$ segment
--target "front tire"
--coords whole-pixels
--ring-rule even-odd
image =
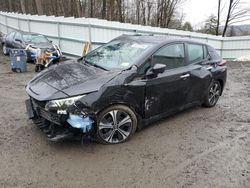
[[[6,45],[4,44],[2,44],[2,48],[3,54],[7,56],[8,55],[8,51]]]
[[[205,98],[204,105],[206,107],[211,107],[215,106],[218,101],[219,97],[220,97],[221,91],[222,90],[221,85],[219,81],[216,81],[212,82],[212,83],[208,89],[208,90],[207,94]]]
[[[135,114],[129,107],[122,105],[114,105],[102,111],[98,116],[97,122],[96,135],[98,142],[102,143],[103,144],[116,144],[125,142],[130,139],[135,132],[137,127],[137,118]]]

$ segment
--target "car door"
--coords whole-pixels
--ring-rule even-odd
[[[156,77],[147,78],[146,82],[145,101],[145,114],[146,118],[152,117],[152,116],[167,112],[174,111],[182,107],[186,103],[187,89],[189,87],[187,84],[187,76],[188,76],[186,68],[186,62],[184,50],[184,43],[173,43],[165,46],[160,49],[152,56],[151,65],[152,67],[156,64],[166,64],[166,69],[162,74],[158,74]]]
[[[202,44],[196,43],[186,43],[186,51],[188,62],[188,66],[187,68],[189,76],[188,83],[191,87],[188,88],[188,92],[187,101],[189,103],[199,102],[203,102],[202,101],[212,80],[211,67],[208,63],[207,63],[209,59],[206,47]]]
[[[22,36],[20,32],[16,32],[14,36],[14,39],[12,43],[12,48],[16,48],[17,49],[22,48]]]

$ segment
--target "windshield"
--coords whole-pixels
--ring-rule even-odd
[[[107,70],[118,69],[125,69],[130,67],[143,55],[152,47],[152,44],[148,43],[140,43],[133,41],[125,41],[115,40],[93,51],[86,55],[85,60],[86,62],[95,66],[98,66],[103,68]]]
[[[45,36],[41,35],[37,35],[31,34],[33,35],[29,34],[25,34],[23,35],[23,39],[25,42],[40,43],[44,43],[48,42],[48,40]]]

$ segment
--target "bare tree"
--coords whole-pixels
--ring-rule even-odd
[[[9,11],[12,12],[13,11],[12,0],[8,0]]]
[[[39,15],[43,15],[43,8],[41,0],[35,0],[37,11],[38,16]]]
[[[123,18],[122,7],[122,0],[116,0],[117,4],[118,16],[120,22],[123,22]]]
[[[75,3],[77,12],[77,16],[80,17],[82,16],[81,5],[81,4],[80,0],[75,0]]]
[[[136,23],[139,24],[140,24],[140,0],[136,0]]]
[[[90,17],[92,18],[94,14],[93,15],[94,7],[94,0],[90,0]]]
[[[177,8],[180,3],[185,0],[117,0],[0,0],[0,10],[21,12],[31,14],[63,16],[88,17],[93,17],[111,20],[114,21],[127,22],[140,24],[145,25],[159,26],[164,27],[171,27],[176,25],[180,25],[181,22],[179,22],[180,18]]]
[[[221,6],[221,0],[218,0],[218,5],[217,16],[217,20],[216,33],[217,37],[219,34],[219,30],[220,20]]]
[[[143,0],[141,3],[142,19],[142,24],[145,25],[146,25],[146,8],[145,3]]]
[[[232,24],[243,21],[248,20],[250,15],[249,16],[250,9],[248,8],[240,8],[241,2],[240,4],[240,0],[229,0],[229,6],[227,14],[227,18],[226,19],[224,28],[222,36],[224,37],[226,34],[227,29],[230,24]]]
[[[150,0],[148,0],[147,5],[147,14],[148,12],[147,19],[147,25],[150,25],[151,15],[151,11],[153,4]]]
[[[102,19],[105,19],[106,17],[106,0],[103,0],[102,3]]]
[[[25,1],[24,0],[20,0],[21,8],[23,14],[26,14]]]

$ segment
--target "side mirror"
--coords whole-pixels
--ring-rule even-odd
[[[166,67],[166,65],[164,64],[156,64],[150,69],[149,70],[146,75],[149,76],[157,76],[159,74],[164,72]]]
[[[53,43],[53,41],[51,40],[48,41],[51,43]]]
[[[164,72],[166,67],[166,65],[164,64],[155,64],[152,69],[152,72],[155,74],[159,74]]]
[[[16,42],[22,43],[23,42],[19,39],[15,39]]]

